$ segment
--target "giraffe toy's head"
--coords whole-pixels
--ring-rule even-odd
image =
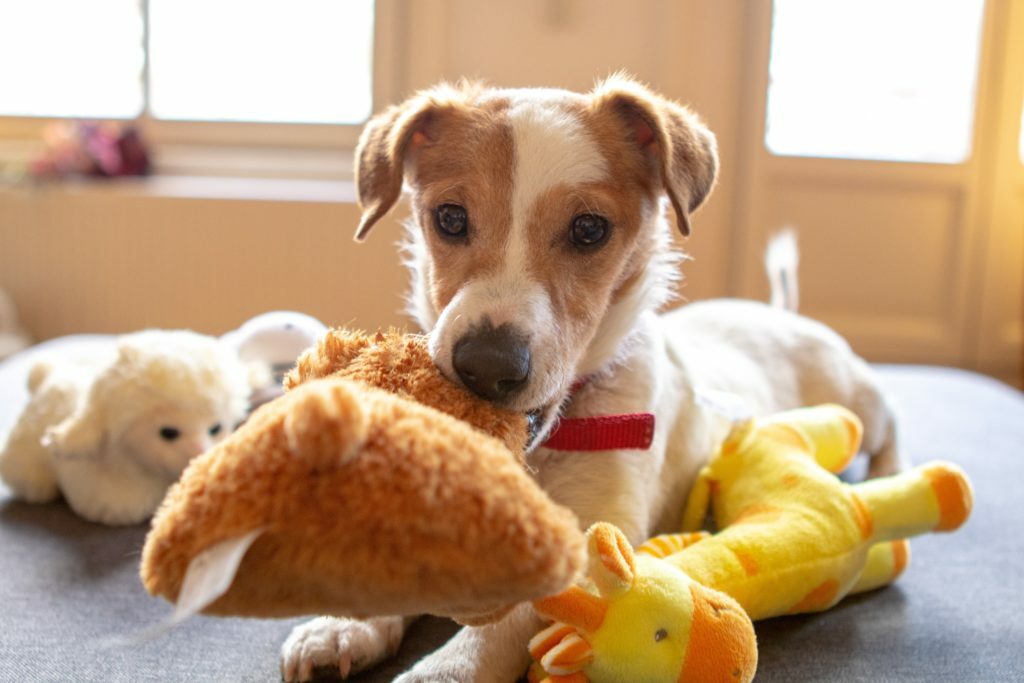
[[[741,682],[753,680],[758,655],[752,622],[739,604],[723,593],[697,583],[680,570],[659,558],[636,554],[621,531],[611,524],[597,523],[588,532],[589,584],[585,587],[575,586],[557,595],[534,602],[538,613],[556,621],[530,641],[530,652],[545,672],[533,671],[535,681],[546,676],[552,683],[594,681],[662,681]]]

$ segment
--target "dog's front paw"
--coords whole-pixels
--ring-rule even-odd
[[[283,645],[281,651],[281,671],[283,679],[287,682],[312,680],[315,668],[335,668],[342,678],[374,665],[397,651],[403,632],[403,619],[399,617],[385,617],[362,620],[322,617],[295,627]]]

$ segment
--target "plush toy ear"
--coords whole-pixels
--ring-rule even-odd
[[[598,85],[592,93],[594,109],[610,109],[621,119],[634,143],[647,158],[653,173],[656,173],[675,210],[679,230],[686,236],[690,233],[690,215],[701,205],[712,189],[717,175],[718,161],[716,139],[695,114],[685,107],[656,95],[637,82],[622,75],[614,75]]]
[[[105,423],[100,410],[91,400],[78,411],[56,426],[49,428],[43,438],[43,444],[58,458],[90,458],[98,454],[102,448],[106,439]]]
[[[633,584],[636,574],[634,551],[622,531],[613,525],[606,523],[596,523],[587,532],[589,564],[589,573],[603,598],[614,598],[629,590]]]
[[[415,95],[401,104],[393,106],[371,119],[364,129],[356,149],[356,187],[362,215],[355,237],[356,241],[363,241],[376,222],[390,211],[400,196],[403,184],[405,161],[418,147],[436,141],[438,121],[445,113],[465,102],[468,95],[480,86],[467,82],[461,82],[454,86],[443,84]]]

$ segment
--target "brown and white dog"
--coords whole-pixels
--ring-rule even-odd
[[[502,90],[467,84],[434,87],[380,114],[367,125],[358,150],[357,184],[363,215],[356,237],[361,241],[407,189],[413,209],[406,242],[412,276],[410,311],[428,335],[433,359],[445,374],[486,398],[532,414],[537,429],[529,462],[551,497],[574,510],[584,528],[599,519],[616,523],[635,544],[654,534],[674,530],[695,474],[725,433],[727,422],[701,396],[734,394],[754,415],[833,400],[851,408],[865,421],[865,449],[872,457],[873,475],[898,469],[894,420],[865,363],[829,328],[785,310],[752,302],[722,301],[693,304],[666,315],[657,314],[678,276],[679,255],[670,249],[669,204],[684,235],[716,180],[716,140],[693,113],[625,77],[615,75],[587,94],[542,89]],[[401,681],[514,681],[528,665],[527,642],[541,624],[526,604],[495,625],[463,629],[447,644],[401,677]],[[282,672],[286,680],[308,680],[315,665],[337,667],[343,676],[376,663],[396,649],[408,620],[397,617],[362,621],[322,618],[295,628],[282,649]],[[648,411],[657,417],[651,449],[575,453],[538,447],[560,416],[588,416]],[[570,396],[570,388],[583,377],[587,384]]]

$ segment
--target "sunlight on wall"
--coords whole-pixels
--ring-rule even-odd
[[[960,163],[970,155],[983,0],[775,0],[768,100],[766,145],[774,154],[948,163]]]

